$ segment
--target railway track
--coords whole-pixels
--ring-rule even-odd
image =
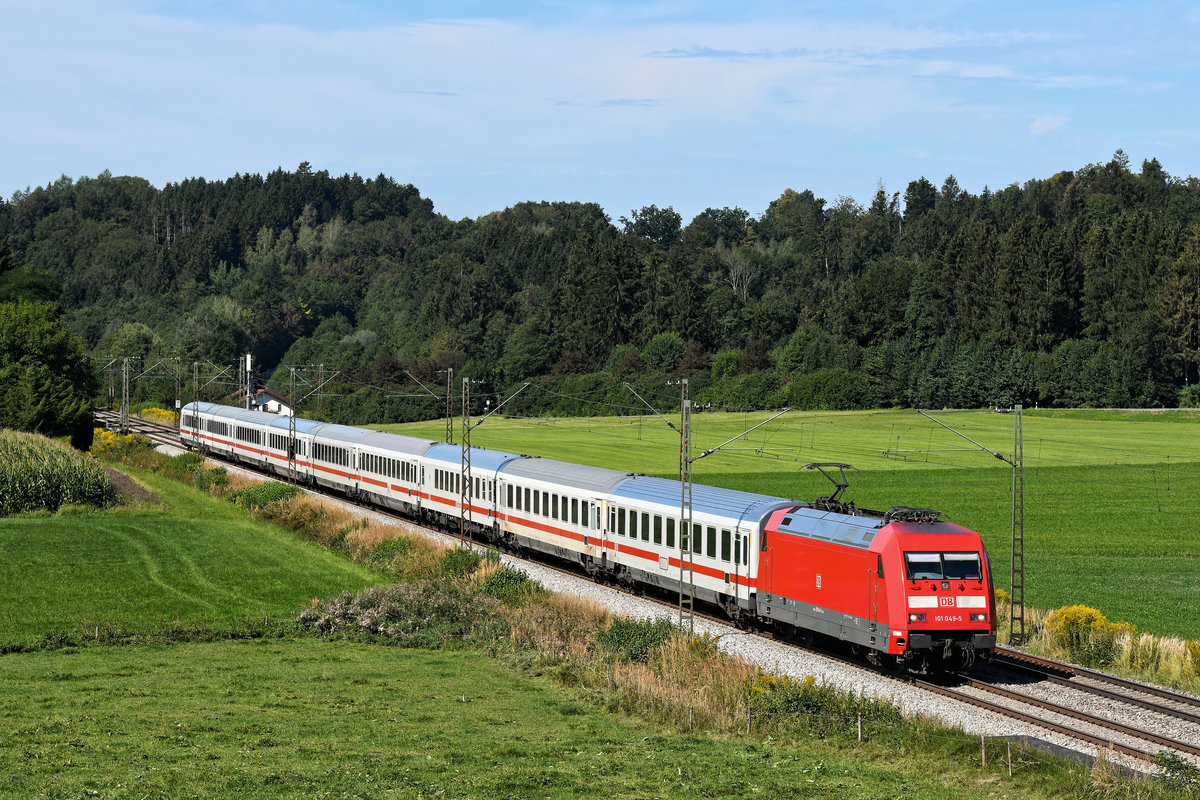
[[[909,678],[898,678],[933,693],[1087,743],[1101,750],[1110,750],[1140,759],[1152,759],[1164,748],[1200,759],[1200,699],[1175,692],[1003,647],[996,650],[988,677],[973,675],[956,676],[951,683]],[[178,434],[171,428],[131,417],[127,428],[159,444],[179,447]],[[397,513],[314,487],[314,491],[414,524]],[[532,559],[541,566],[581,580],[591,580],[582,573],[547,559]],[[120,416],[114,412],[97,412],[97,419],[115,428]],[[729,624],[726,618],[697,610],[696,617],[720,624]],[[846,656],[815,647],[820,654],[845,660]],[[674,604],[648,595],[645,600],[674,608]],[[754,634],[772,639],[771,633],[759,631]],[[1103,713],[1096,713],[1097,697]],[[436,531],[442,535],[453,536],[452,532]]]

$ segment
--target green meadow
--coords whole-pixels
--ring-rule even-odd
[[[74,638],[163,632],[181,626],[223,629],[242,624],[248,619],[290,618],[303,603],[347,589],[353,591],[386,579],[334,553],[312,546],[276,526],[249,519],[242,510],[226,502],[147,472],[134,474],[163,499],[163,505],[62,516],[28,516],[0,518],[0,616],[0,647],[11,647],[50,636]]]
[[[681,735],[601,711],[505,663],[470,652],[425,651],[310,639],[181,643],[167,647],[91,648],[4,656],[0,666],[0,796],[140,798],[430,797],[677,798],[830,796],[847,799],[889,797],[951,798],[987,797],[1001,779],[1008,796],[1066,796],[1080,781],[1053,772],[1046,788],[1046,769],[1027,775],[1028,762],[1019,763],[1015,781],[978,767],[978,742],[934,732],[926,750],[871,743],[860,745],[812,740],[797,743],[759,735],[746,740]]]
[[[985,797],[1000,779],[1011,796],[1076,796],[1087,789],[1086,777],[1020,751],[1014,779],[979,765],[976,740],[921,724],[912,731],[865,725],[865,742],[856,742],[847,721],[832,738],[683,734],[683,720],[665,724],[605,712],[631,700],[576,691],[561,657],[542,662],[529,652],[496,659],[465,643],[435,651],[328,639],[304,632],[289,621],[310,601],[388,580],[299,536],[255,519],[231,504],[145,471],[130,470],[163,504],[94,512],[0,518],[0,542],[7,557],[0,567],[0,789],[2,797],[213,798],[353,797],[720,797],[826,795],[847,798],[902,796],[936,798]],[[265,617],[270,625],[247,625],[239,620]]]
[[[1200,638],[1200,415],[1194,412],[1026,411],[1022,416],[1026,581],[1026,603],[1045,609],[1081,602],[1153,633]],[[1014,415],[981,411],[934,413],[931,419],[909,410],[831,413],[791,412],[693,464],[695,482],[806,500],[829,494],[834,488],[820,473],[802,468],[812,462],[852,463],[846,498],[873,510],[903,505],[938,508],[956,522],[980,531],[992,557],[998,588],[1010,584],[1013,468],[977,446],[1014,457]],[[662,419],[648,414],[636,417],[549,419],[489,418],[471,433],[473,445],[665,477],[678,477],[679,437]],[[768,418],[769,414],[697,413],[693,415],[693,457],[718,446]],[[383,427],[396,432],[436,439],[445,437],[443,421]]]

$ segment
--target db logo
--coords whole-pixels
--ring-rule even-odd
[[[955,605],[955,601],[953,597],[939,597],[939,606],[946,607],[952,607]]]
[[[820,589],[822,585],[822,578],[821,574],[816,574],[816,588]]]

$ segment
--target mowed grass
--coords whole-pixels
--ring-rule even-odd
[[[1107,616],[1159,634],[1200,639],[1200,413],[1186,412],[1029,411],[1023,415],[1026,603],[1047,609],[1078,602],[1099,608]],[[843,496],[862,507],[885,510],[894,504],[938,508],[958,523],[980,531],[992,555],[998,588],[1010,586],[1013,468],[914,410],[892,411],[787,414],[693,465],[694,481],[807,501],[830,493],[834,486],[817,472],[801,469],[809,462],[847,462],[858,469],[848,473],[850,488]],[[492,418],[471,433],[473,445],[667,477],[678,477],[678,435],[656,416],[584,419],[515,420]],[[1012,459],[1014,448],[1014,417],[1010,414],[957,412],[932,415],[977,443]],[[693,456],[715,447],[767,418],[770,414],[693,414]],[[385,427],[399,433],[441,439],[444,423],[434,422]]]
[[[878,746],[825,743],[809,738],[802,746],[762,737],[743,742],[676,735],[591,710],[573,698],[502,663],[467,652],[433,652],[295,639],[182,644],[169,647],[94,648],[4,656],[0,673],[0,792],[5,797],[254,798],[295,797],[792,797],[796,796],[961,798],[987,796],[1000,778],[946,763],[946,755],[899,754]],[[1016,785],[1005,779],[1005,788],[1023,796],[1037,781],[1018,772]],[[962,761],[970,763],[972,742],[964,739]]]
[[[181,625],[223,628],[246,618],[290,617],[310,599],[383,582],[387,579],[336,554],[314,546],[277,527],[249,519],[243,511],[222,500],[142,471],[136,475],[166,502],[162,509],[131,509],[70,516],[0,518],[0,621],[0,645],[34,641],[50,634],[77,636],[114,631],[125,633],[162,630]]]

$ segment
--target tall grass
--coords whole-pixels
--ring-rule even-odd
[[[103,508],[115,503],[116,494],[104,470],[94,459],[63,444],[39,435],[0,429],[0,515],[10,515],[42,510],[54,511],[65,505],[83,505]]]
[[[1200,640],[1190,640],[1137,631],[1133,625],[1125,622],[1111,622],[1096,609],[1075,605],[1049,611],[1026,607],[1025,612],[1025,641],[1023,648],[1033,653],[1188,691],[1200,692]],[[997,631],[1002,644],[1008,640],[1011,605],[1007,593],[1002,590],[997,593]]]

